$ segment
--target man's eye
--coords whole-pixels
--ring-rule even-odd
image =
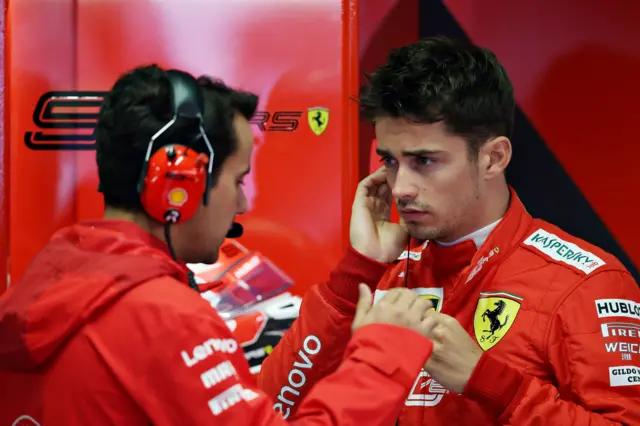
[[[432,164],[435,161],[431,158],[427,157],[418,157],[417,160],[418,164],[422,166],[424,166]]]
[[[391,158],[393,157],[386,156],[382,156],[380,159],[380,162],[384,164],[386,166],[393,166],[395,163],[395,159]]]
[[[244,183],[244,179],[240,179],[242,180],[237,181],[237,185],[242,186],[243,186],[245,182]]]

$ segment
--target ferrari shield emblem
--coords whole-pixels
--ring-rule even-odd
[[[431,301],[434,310],[438,312],[441,311],[444,292],[443,288],[439,287],[418,287],[410,289],[414,292],[421,298]],[[379,302],[388,292],[387,290],[376,289],[374,295],[374,304]]]
[[[309,125],[312,131],[318,136],[322,134],[326,129],[328,125],[329,117],[329,109],[321,107],[313,107],[308,109],[308,113],[307,116]]]
[[[420,298],[423,298],[428,300],[432,302],[433,307],[432,309],[436,311],[439,311],[440,305],[440,297],[439,297],[435,295],[428,295],[424,294],[426,295],[420,295]]]
[[[484,351],[488,350],[495,346],[510,329],[520,309],[522,298],[505,292],[497,293],[480,293],[480,298],[478,301],[474,316],[474,329],[476,340]]]

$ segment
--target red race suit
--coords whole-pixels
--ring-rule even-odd
[[[512,190],[509,210],[500,221],[455,244],[416,243],[393,266],[357,259],[377,299],[392,287],[407,286],[432,301],[438,311],[455,317],[484,351],[483,355],[462,395],[450,392],[423,371],[417,376],[398,421],[399,426],[511,425],[518,426],[549,425],[640,425],[640,290],[630,274],[612,255],[543,221],[532,218]],[[335,289],[325,284],[312,288],[304,298],[299,318],[261,367],[260,387],[277,402],[273,408],[288,417],[295,414],[307,392],[320,378],[335,371],[348,344],[349,328],[357,295],[356,287]],[[292,395],[289,374],[305,339],[312,334],[326,343],[305,375],[305,383]]]
[[[59,231],[35,259],[22,280],[11,287],[0,299],[0,425],[94,426],[107,425],[284,425],[288,422],[272,409],[273,401],[257,388],[241,349],[224,322],[205,300],[188,286],[187,269],[172,260],[165,245],[132,223],[117,221],[94,221],[73,226]],[[413,331],[389,325],[370,325],[360,328],[339,352],[343,362],[309,392],[305,383],[305,372],[312,369],[331,341],[308,333],[301,341],[287,373],[292,395],[303,387],[308,395],[290,421],[293,425],[388,425],[397,418],[417,374],[431,353],[431,342]],[[364,279],[360,272],[367,266],[351,259],[340,264],[327,286],[336,289],[354,287]]]

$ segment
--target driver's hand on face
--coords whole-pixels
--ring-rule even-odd
[[[411,329],[428,338],[430,322],[425,321],[426,313],[432,308],[432,304],[429,300],[422,298],[414,292],[405,288],[396,288],[389,290],[379,302],[373,305],[373,296],[370,289],[367,285],[359,284],[360,295],[355,316],[352,326],[352,332],[363,326],[370,324],[385,324],[394,325]]]
[[[361,181],[358,186],[352,207],[350,227],[350,242],[352,247],[361,254],[373,260],[383,263],[391,263],[397,259],[409,242],[409,234],[405,225],[391,222],[391,210],[393,203],[392,193],[387,181],[386,168],[383,166]]]

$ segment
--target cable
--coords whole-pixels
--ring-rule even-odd
[[[411,246],[411,237],[410,237],[408,242],[407,249],[407,255],[405,269],[405,277],[404,282],[405,288],[408,288],[409,267],[410,254]]]
[[[411,237],[409,237],[409,240],[407,246],[407,256],[406,260],[405,271],[404,282],[405,288],[408,288],[409,267],[411,244]],[[400,419],[398,418],[395,424],[395,426],[399,426],[400,422]]]
[[[179,262],[173,248],[171,241],[170,230],[170,224],[165,224],[164,231],[166,241],[171,255],[174,261]],[[188,286],[199,293],[200,292],[198,286],[196,282],[194,273],[189,269],[187,268],[188,282]]]
[[[171,241],[170,230],[170,224],[165,224],[164,230],[165,238],[172,258],[177,262],[177,258],[173,249]]]

